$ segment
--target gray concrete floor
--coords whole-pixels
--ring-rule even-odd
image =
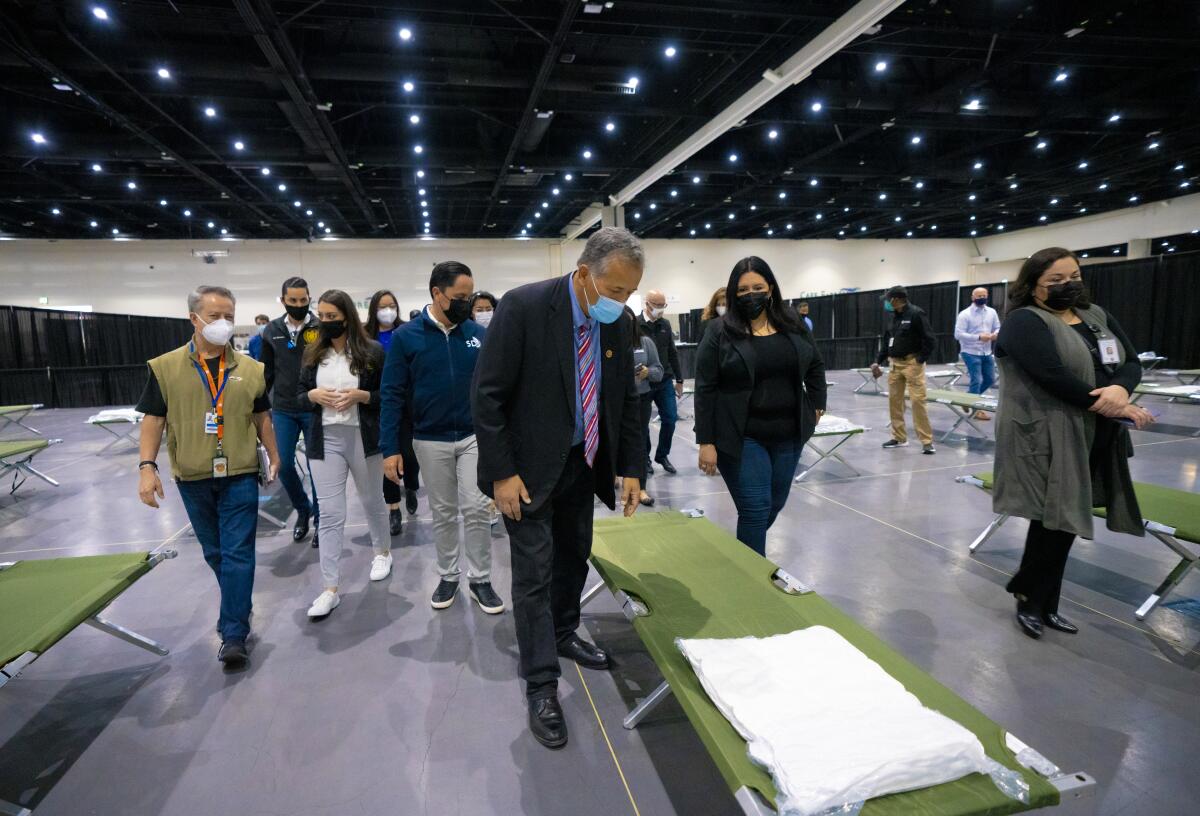
[[[678,705],[668,700],[635,733],[623,730],[620,718],[660,680],[652,663],[606,593],[586,609],[585,629],[617,659],[612,673],[581,672],[565,662],[561,693],[571,730],[571,744],[561,753],[542,750],[526,732],[511,616],[489,617],[462,601],[438,614],[427,603],[436,582],[426,502],[395,543],[396,565],[389,581],[368,584],[369,542],[353,501],[341,607],[324,622],[308,622],[304,611],[320,588],[316,552],[265,524],[260,525],[252,665],[245,673],[224,674],[215,660],[216,591],[172,485],[158,512],[137,502],[134,447],[110,448],[102,432],[82,424],[90,410],[41,411],[32,424],[65,441],[36,460],[62,487],[33,482],[0,501],[0,561],[149,549],[175,535],[180,556],[153,571],[117,600],[108,616],[171,647],[162,660],[85,627],[71,634],[0,692],[0,798],[36,805],[38,816],[89,814],[303,816],[343,814],[734,814],[739,812]],[[1190,575],[1166,606],[1139,623],[1132,613],[1175,562],[1158,542],[1098,531],[1096,541],[1078,543],[1068,568],[1063,612],[1083,627],[1075,638],[1051,632],[1038,643],[1018,633],[1003,584],[1019,560],[1026,523],[1011,521],[972,559],[965,547],[990,519],[989,498],[953,478],[989,467],[993,446],[984,440],[940,445],[936,457],[921,456],[919,446],[886,452],[886,399],[850,393],[858,375],[835,371],[829,409],[873,428],[841,449],[862,475],[852,479],[835,463],[825,463],[797,488],[770,536],[769,555],[998,722],[1066,769],[1087,771],[1100,780],[1096,798],[1059,808],[1063,814],[1193,814],[1200,810],[1200,783],[1192,767],[1200,749],[1200,575]],[[1157,431],[1135,434],[1134,478],[1188,490],[1200,489],[1200,440],[1188,437],[1200,422],[1195,406],[1154,403],[1164,413]],[[663,509],[700,506],[714,522],[733,529],[736,514],[721,481],[698,475],[690,421],[682,421],[676,440],[677,476],[655,475],[649,487]],[[505,539],[496,535],[496,586],[507,601],[509,578]],[[949,412],[934,405],[934,428],[948,428]]]

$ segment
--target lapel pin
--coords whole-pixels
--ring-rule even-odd
[[[609,350],[606,350],[605,354],[606,358],[611,359],[613,356],[613,352],[610,348]]]

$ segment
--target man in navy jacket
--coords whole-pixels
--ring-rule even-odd
[[[471,384],[486,331],[469,317],[474,283],[470,268],[460,262],[448,261],[435,265],[430,280],[431,303],[422,313],[393,332],[381,383],[381,443],[385,476],[399,485],[405,466],[401,452],[401,423],[407,399],[412,400],[413,448],[426,483],[434,524],[439,582],[430,602],[435,610],[452,606],[460,583],[460,554],[465,552],[470,597],[488,614],[500,614],[506,608],[490,584],[491,556],[490,509],[477,484],[478,454],[471,408]],[[460,547],[457,518],[461,512],[464,520],[464,541]]]

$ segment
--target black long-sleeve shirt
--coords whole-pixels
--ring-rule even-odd
[[[1039,316],[1026,310],[1017,310],[1008,316],[1002,325],[995,352],[997,357],[1012,357],[1036,383],[1053,396],[1077,408],[1089,409],[1098,398],[1090,395],[1090,391],[1113,384],[1121,386],[1132,395],[1141,378],[1142,368],[1136,350],[1117,320],[1110,313],[1107,319],[1108,331],[1123,345],[1125,362],[1113,370],[1101,363],[1096,338],[1084,321],[1071,327],[1082,337],[1092,351],[1096,385],[1090,386],[1066,369],[1057,351],[1052,331]]]
[[[919,363],[925,363],[935,350],[935,335],[926,313],[920,308],[908,303],[904,309],[894,312],[891,326],[884,331],[881,349],[875,361],[881,366],[890,358],[901,358],[915,354]]]
[[[663,383],[673,381],[680,382],[684,380],[672,329],[670,323],[664,317],[653,320],[647,320],[643,312],[638,318],[641,325],[648,327],[649,335],[654,342],[664,369]]]

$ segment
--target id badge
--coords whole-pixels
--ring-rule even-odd
[[[1116,338],[1100,338],[1098,341],[1098,346],[1102,363],[1106,365],[1114,365],[1120,362]]]
[[[890,350],[894,344],[894,337],[889,337],[888,342],[888,347]]]
[[[228,476],[228,459],[224,456],[218,456],[213,458],[212,463],[212,474],[213,478],[224,478]]]
[[[206,412],[205,417],[205,434],[218,434],[218,418],[216,412]]]

